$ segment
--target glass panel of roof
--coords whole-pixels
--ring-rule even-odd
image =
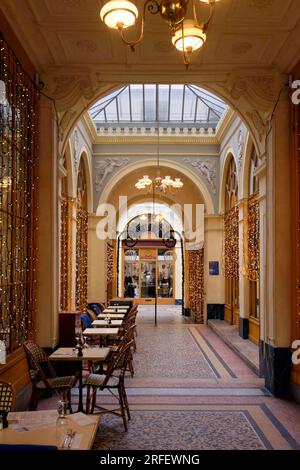
[[[186,86],[185,93],[184,108],[183,121],[193,122],[195,118],[195,110],[197,98],[193,92],[187,87]]]
[[[170,112],[170,121],[176,122],[180,122],[181,120],[182,111],[183,95],[183,86],[181,85],[172,85],[171,88]]]
[[[132,114],[132,120],[136,122],[142,122],[143,120],[143,100],[142,85],[130,85],[131,92]]]
[[[124,91],[118,96],[119,107],[120,121],[123,122],[131,122],[130,109],[129,91],[129,87],[126,87]]]
[[[110,124],[127,123],[148,123],[163,122],[174,123],[174,125],[183,126],[195,122],[196,125],[216,125],[220,119],[226,108],[225,103],[211,93],[194,85],[161,85],[149,84],[145,85],[135,84],[122,87],[103,98],[90,108],[90,114],[95,123],[106,123]],[[159,105],[159,112],[156,111],[157,97]]]
[[[148,122],[152,122],[156,121],[156,85],[145,85],[145,120]]]
[[[158,87],[158,92],[159,112],[159,121],[163,121],[164,122],[168,121],[168,116],[169,96],[169,86],[167,85],[162,85]]]
[[[209,108],[207,108],[207,107],[201,99],[198,99],[197,112],[196,118],[196,122],[206,122],[208,118],[208,114]]]

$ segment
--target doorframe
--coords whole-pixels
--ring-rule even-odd
[[[184,247],[184,243],[183,232],[182,234],[176,230],[172,229],[170,239],[166,240],[162,240],[166,248],[171,248],[167,245],[169,241],[174,239],[175,233],[179,237],[181,254],[182,274],[182,315],[186,314],[185,313],[185,262]],[[120,290],[120,254],[122,257],[122,252],[120,253],[121,246],[122,241],[121,237],[125,235],[124,240],[128,240],[128,235],[127,230],[125,230],[117,235],[117,274],[116,272],[117,277],[117,295],[119,298]],[[139,240],[135,240],[130,237],[129,238],[130,247],[128,245],[128,249],[137,247],[136,246]],[[154,300],[157,306],[157,290],[156,292],[156,296]],[[176,242],[173,248],[177,245],[177,239]],[[174,290],[174,297],[175,295],[175,288]],[[122,266],[122,259],[121,264]],[[158,240],[161,241],[161,239]]]

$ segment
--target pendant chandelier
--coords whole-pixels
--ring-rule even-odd
[[[147,175],[145,175],[136,182],[135,187],[139,190],[147,190],[148,193],[153,193],[157,192],[166,194],[167,192],[173,193],[182,188],[184,185],[180,178],[176,176],[173,180],[170,176],[166,176],[162,177],[160,173],[160,142],[159,138],[160,134],[160,130],[158,127],[157,155],[157,165],[156,176],[153,180]]]
[[[180,178],[175,177],[174,181],[170,176],[166,176],[162,177],[158,174],[153,180],[147,175],[145,175],[141,178],[138,181],[135,185],[136,189],[143,190],[147,189],[149,193],[153,193],[153,186],[160,192],[167,193],[168,191],[180,189],[183,187],[183,183]]]
[[[183,53],[184,65],[189,66],[192,53],[202,47],[206,40],[206,31],[214,12],[215,4],[220,0],[145,0],[142,8],[141,17],[141,30],[138,38],[133,41],[127,40],[124,33],[125,30],[135,25],[140,14],[135,2],[128,0],[110,0],[105,2],[100,12],[100,18],[109,28],[118,30],[121,36],[122,41],[134,51],[135,46],[139,44],[144,38],[144,29],[147,11],[153,15],[159,14],[168,24],[172,33],[172,42],[175,47]],[[207,4],[209,8],[206,21],[199,21],[197,14],[197,5],[199,6],[201,2]],[[193,18],[186,18],[189,5],[191,5],[193,14]]]

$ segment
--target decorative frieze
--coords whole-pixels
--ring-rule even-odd
[[[96,163],[95,170],[95,188],[96,192],[100,192],[108,176],[112,174],[117,169],[123,167],[129,163],[129,158],[106,158],[101,160]]]
[[[207,181],[210,187],[213,194],[216,195],[217,191],[217,172],[216,161],[214,160],[192,159],[190,158],[184,158],[184,163],[191,167]]]

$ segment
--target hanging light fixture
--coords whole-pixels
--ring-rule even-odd
[[[169,25],[173,35],[172,40],[174,46],[183,53],[184,62],[187,68],[189,66],[192,53],[202,47],[206,40],[206,31],[213,14],[215,5],[219,0],[145,0],[142,8],[141,17],[141,30],[137,39],[133,41],[127,40],[124,34],[125,30],[135,25],[139,16],[139,11],[134,1],[124,0],[111,0],[105,1],[100,13],[100,18],[109,28],[118,30],[121,36],[122,41],[133,49],[144,39],[144,29],[147,11],[153,15],[159,14]],[[209,6],[209,13],[206,21],[199,22],[197,16],[197,6],[200,2],[205,3]],[[193,15],[192,19],[186,18],[190,4],[192,7]]]
[[[161,193],[174,192],[182,188],[184,184],[178,176],[174,180],[168,175],[161,178],[160,171],[160,145],[159,138],[160,134],[160,130],[158,127],[157,159],[157,163],[156,176],[153,180],[148,175],[144,175],[141,179],[140,177],[136,183],[135,182],[135,187],[139,190],[147,190],[149,194],[157,191]]]

